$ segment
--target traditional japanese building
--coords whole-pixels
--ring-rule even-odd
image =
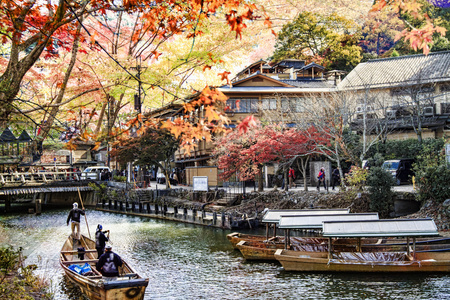
[[[353,69],[338,86],[340,92],[350,94],[354,101],[355,119],[351,126],[357,130],[363,120],[364,114],[368,123],[379,123],[386,127],[388,139],[404,139],[417,137],[416,131],[421,130],[422,138],[440,138],[450,132],[450,50],[422,55],[412,55],[370,60],[360,64]]]

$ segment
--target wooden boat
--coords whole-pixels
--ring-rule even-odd
[[[250,260],[275,260],[274,254],[276,250],[284,248],[299,251],[328,251],[328,241],[326,238],[314,237],[290,237],[289,232],[290,229],[314,229],[321,230],[323,220],[343,220],[378,219],[378,213],[351,214],[346,211],[346,213],[337,214],[326,213],[328,214],[288,215],[284,215],[284,213],[278,213],[271,220],[275,221],[278,220],[278,227],[285,230],[285,237],[265,240],[255,239],[241,239],[235,246],[242,254],[245,259]],[[345,248],[341,248],[341,250],[348,248],[347,246],[352,241],[344,240],[335,241],[335,244]],[[373,243],[377,240],[368,240],[364,242]]]
[[[298,215],[314,215],[318,214],[322,215],[327,214],[340,214],[349,213],[349,209],[285,209],[283,210],[266,210],[262,218],[262,223],[266,224],[266,235],[254,235],[235,232],[227,235],[227,238],[235,249],[238,249],[237,244],[242,241],[261,241],[279,242],[284,243],[284,238],[277,236],[276,228],[281,216]],[[269,227],[273,225],[273,236],[269,238]]]
[[[293,251],[279,248],[274,255],[286,271],[315,271],[348,272],[450,272],[450,251],[416,251],[416,237],[422,236],[429,237],[438,235],[436,225],[432,219],[401,219],[397,220],[380,220],[337,222],[323,222],[323,236],[329,238],[329,252]],[[332,239],[343,237],[361,238],[368,237],[406,237],[408,241],[405,251],[398,252],[394,251],[363,251],[359,248],[357,252],[332,252]],[[409,238],[413,238],[412,247],[409,242]]]
[[[276,261],[274,255],[277,249],[283,249],[285,246],[283,239],[279,242],[270,241],[246,240],[241,240],[236,246],[246,260],[255,260]],[[304,251],[323,251],[327,252],[328,243],[326,239],[322,238],[296,237],[295,238],[291,237],[291,245],[288,247],[297,251],[300,251],[301,248]]]
[[[284,243],[274,243],[263,241],[255,241],[241,240],[236,246],[246,260],[253,260],[276,261],[274,254],[279,249],[284,249]],[[407,243],[401,240],[377,239],[370,238],[361,240],[361,250],[364,252],[385,252],[406,251]],[[326,238],[305,238],[291,237],[291,243],[288,250],[307,252],[328,252],[328,242]],[[420,242],[416,242],[416,252],[450,252],[450,238],[443,239],[428,239]],[[357,239],[340,239],[333,241],[333,250],[343,252],[357,252]]]
[[[261,235],[254,235],[236,232],[234,232],[227,235],[228,242],[229,241],[230,242],[234,249],[238,249],[237,244],[242,241],[258,241],[262,242],[267,239],[266,238],[265,236]],[[284,246],[284,238],[282,237],[274,237],[269,239],[270,241],[277,242],[275,241],[280,242],[280,240]]]
[[[122,257],[123,265],[121,268],[119,277],[103,277],[96,269],[95,265],[98,261],[97,256],[97,252],[95,248],[95,242],[83,235],[80,240],[74,242],[70,235],[64,244],[60,253],[60,264],[68,278],[73,282],[80,287],[81,291],[92,300],[118,300],[127,299],[139,300],[144,298],[144,293],[149,281],[149,278],[143,278],[134,271]],[[82,266],[86,263],[90,265],[92,271],[83,276],[69,268],[72,264]],[[83,255],[83,253],[79,253],[77,249],[84,246],[85,250],[84,259],[79,259],[79,254]]]

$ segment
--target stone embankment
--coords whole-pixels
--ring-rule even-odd
[[[322,191],[319,194],[316,190],[308,191],[301,191],[297,190],[288,192],[277,190],[247,193],[245,197],[241,194],[236,194],[231,197],[220,190],[204,194],[182,189],[175,189],[173,190],[161,190],[155,195],[155,191],[147,190],[136,190],[135,194],[131,197],[130,201],[148,201],[156,203],[160,205],[167,205],[180,208],[203,210],[211,212],[224,213],[230,216],[234,219],[245,218],[254,218],[261,219],[265,209],[300,209],[323,208],[349,208],[352,213],[370,212],[370,201],[367,194],[358,194],[345,192],[329,193]],[[448,231],[450,228],[450,199],[442,204],[436,204],[431,201],[424,204],[417,212],[411,214],[400,216],[403,218],[422,218],[429,217],[435,220],[437,226],[440,231]],[[397,192],[397,199],[414,199],[414,194],[410,193],[401,193]],[[222,200],[227,197],[227,201]]]
[[[413,218],[424,218],[428,217],[434,220],[439,230],[447,233],[447,235],[450,235],[450,199],[448,199],[441,204],[437,204],[432,201],[427,201],[421,208],[418,212],[407,216]]]

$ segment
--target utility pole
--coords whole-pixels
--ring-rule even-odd
[[[108,94],[107,99],[107,139],[106,137],[107,145],[107,167],[110,167],[110,98]]]
[[[141,67],[141,62],[138,63],[138,59],[136,59],[136,67],[133,67],[133,69],[136,69],[137,73],[136,78],[138,81],[138,93],[134,95],[134,107],[138,114],[141,114],[142,99],[141,94],[142,85],[141,76],[141,72],[144,68]]]

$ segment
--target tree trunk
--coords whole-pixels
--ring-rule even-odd
[[[297,166],[303,177],[304,191],[308,191],[307,176],[307,165],[309,161],[310,156],[302,157],[304,156],[297,158]]]
[[[56,99],[54,104],[58,104],[62,102],[70,75],[76,61],[78,50],[80,35],[81,27],[80,23],[77,28],[77,32],[76,37],[73,42],[73,44],[70,63],[65,74],[63,82]],[[37,138],[42,141],[46,138],[52,126],[57,114],[59,110],[59,106],[56,106],[51,109],[48,117],[44,125],[42,126],[40,134]]]
[[[101,126],[103,121],[105,112],[108,105],[109,100],[110,96],[108,95],[107,94],[105,103],[102,104],[102,106],[97,123],[96,127],[94,131],[94,135],[97,136],[98,136],[99,133],[102,126]],[[109,128],[107,128],[107,132],[109,132]]]
[[[288,171],[287,167],[283,167],[283,175],[285,184],[284,186],[284,190],[287,191],[288,191],[289,182],[288,179]]]
[[[263,175],[263,171],[262,173],[263,167],[263,165],[259,165],[258,167],[259,171],[258,176],[258,190],[259,192],[263,192],[264,188],[264,184],[263,179],[264,181]]]

